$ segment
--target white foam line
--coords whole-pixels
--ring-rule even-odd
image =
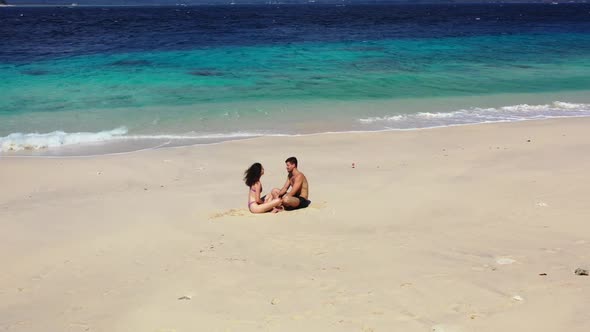
[[[507,123],[531,121],[542,121],[555,119],[574,118],[583,118],[590,117],[590,115],[580,115],[578,116],[557,116],[538,119],[503,120],[471,123],[467,123],[433,126],[429,127],[401,128],[370,130],[340,131],[321,132],[305,134],[276,134],[277,137],[302,137],[326,135],[366,134],[376,133],[393,132],[398,131],[402,132],[409,131],[423,131],[445,128],[484,125],[498,123]],[[169,149],[177,149],[191,147],[203,147],[231,143],[238,140],[227,139],[223,141],[206,143],[199,143],[175,146],[164,147],[172,142],[171,141],[152,147],[130,151],[106,153],[87,155],[50,156],[44,155],[29,156],[25,155],[3,155],[0,151],[0,159],[5,158],[29,158],[66,159],[91,158],[105,156],[113,156],[124,155],[147,151],[151,151],[162,148]],[[253,137],[246,137],[239,139],[239,141],[247,141],[267,137],[275,137],[274,135],[262,135]]]
[[[238,139],[251,139],[261,137],[292,137],[329,134],[419,130],[466,125],[509,122],[590,116],[590,104],[578,104],[556,101],[550,104],[538,105],[521,104],[496,108],[475,108],[444,113],[431,113],[425,112],[419,113],[358,119],[362,123],[389,122],[404,123],[404,121],[417,122],[421,126],[406,128],[395,128],[391,126],[386,126],[382,129],[375,129],[329,132],[322,132],[306,134],[285,134],[250,132],[242,132],[193,135],[126,135],[128,131],[126,127],[120,127],[109,131],[68,133],[61,131],[56,131],[44,134],[32,133],[28,134],[16,133],[0,138],[0,151],[5,152],[27,150],[39,150],[67,146],[106,142],[137,140],[166,140],[168,141],[154,147],[126,152],[112,153],[104,153],[98,155],[109,155],[157,149],[162,148],[177,140],[182,141],[216,139],[221,141],[208,143],[181,144],[177,147],[215,144]],[[19,155],[10,157],[51,157],[49,156],[28,156]],[[432,120],[445,119],[446,123]]]
[[[389,116],[380,116],[357,119],[362,124],[389,123],[426,122],[425,126],[428,126],[428,122],[439,121],[449,121],[471,123],[483,122],[481,119],[490,121],[507,120],[517,120],[535,118],[550,118],[558,116],[565,116],[590,115],[590,104],[561,102],[562,101],[555,101],[549,104],[534,105],[522,104],[507,106],[496,108],[482,108],[476,107],[449,112],[422,112],[414,114],[401,114]]]
[[[119,141],[139,140],[143,141],[152,140],[168,140],[170,144],[172,141],[191,140],[200,140],[213,139],[230,140],[240,138],[250,138],[264,136],[286,136],[285,134],[240,132],[225,134],[183,135],[125,135],[128,131],[126,127],[122,127],[107,131],[103,131],[94,133],[88,132],[67,133],[63,131],[56,131],[48,133],[31,133],[27,134],[19,133],[14,133],[4,137],[0,137],[0,153],[5,152],[17,152],[25,150],[40,150],[78,145]]]

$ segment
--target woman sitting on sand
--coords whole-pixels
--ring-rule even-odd
[[[262,187],[260,180],[261,177],[264,173],[264,169],[260,163],[254,163],[244,172],[244,179],[245,183],[250,189],[248,197],[248,207],[251,213],[263,213],[271,211],[275,212],[279,212],[282,201],[281,199],[272,194],[261,197]]]

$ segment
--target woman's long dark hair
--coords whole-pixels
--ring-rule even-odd
[[[254,185],[255,183],[259,181],[262,174],[262,165],[259,163],[253,163],[244,173],[244,180],[246,185],[250,187]]]

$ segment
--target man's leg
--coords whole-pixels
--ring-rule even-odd
[[[286,209],[293,209],[299,207],[300,202],[299,198],[286,195],[282,198],[283,205]]]

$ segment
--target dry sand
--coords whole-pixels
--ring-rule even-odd
[[[402,132],[329,134],[300,137],[269,138],[87,158],[0,158],[0,331],[126,331],[520,331],[588,331],[590,327],[590,277],[574,275],[575,268],[590,266],[590,136],[590,119],[583,118],[469,126]],[[295,155],[310,183],[311,206],[305,210],[253,216],[246,211],[248,189],[241,180],[243,171],[254,161],[262,162],[267,172],[262,181],[266,191],[285,182],[284,158]]]

